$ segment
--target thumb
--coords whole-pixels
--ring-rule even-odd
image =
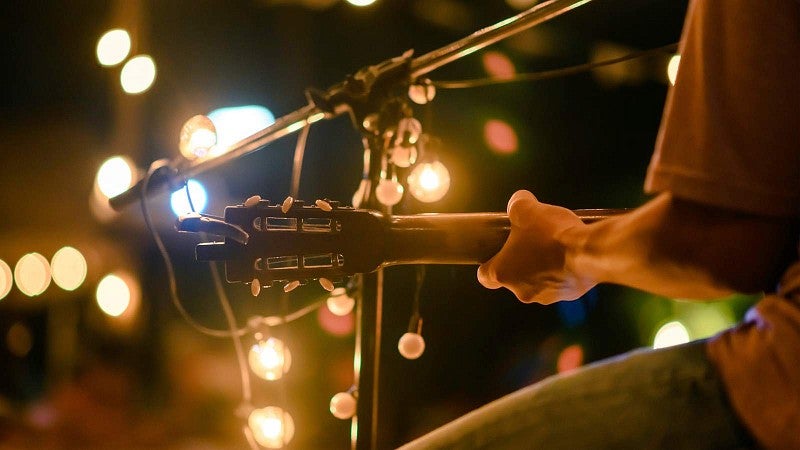
[[[536,197],[530,191],[524,190],[519,190],[512,195],[507,205],[507,214],[509,215],[509,219],[513,225],[521,226],[525,224],[529,215],[527,213],[539,203]]]

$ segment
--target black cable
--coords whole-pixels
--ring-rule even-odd
[[[509,78],[485,78],[469,80],[439,81],[431,81],[436,88],[445,89],[458,89],[479,87],[525,81],[537,81],[571,75],[591,70],[597,68],[651,55],[651,54],[671,52],[677,51],[678,43],[675,43],[652,49],[634,52],[617,58],[563,68],[539,72],[518,74]]]

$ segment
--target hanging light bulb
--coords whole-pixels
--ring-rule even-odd
[[[345,420],[354,416],[356,412],[357,401],[351,392],[340,392],[332,396],[329,407],[330,411],[333,416],[339,419]]]
[[[211,150],[217,144],[217,134],[215,125],[209,118],[203,115],[195,115],[186,122],[181,129],[179,147],[181,153],[187,160],[193,160],[208,156]]]
[[[289,369],[291,365],[291,353],[281,340],[271,337],[267,339],[259,339],[257,343],[252,346],[249,352],[248,360],[251,370],[258,376],[263,379],[272,381],[281,378]]]
[[[403,186],[394,177],[391,179],[382,179],[380,180],[375,192],[376,197],[381,204],[388,206],[396,205],[402,198],[404,191]]]
[[[326,302],[328,308],[335,316],[345,316],[351,312],[355,304],[355,300],[347,294],[346,289],[341,287],[333,290],[328,298]]]
[[[449,172],[445,166],[439,161],[427,162],[417,165],[408,176],[407,180],[410,193],[418,200],[426,203],[435,202],[441,199],[448,191],[450,184],[450,177]]]
[[[292,440],[294,432],[294,423],[291,415],[280,408],[271,406],[253,410],[248,417],[248,426],[253,434],[253,438],[261,445],[266,448],[282,448]]]
[[[401,355],[405,358],[411,360],[417,359],[424,353],[425,347],[425,342],[423,338],[419,333],[413,332],[407,332],[402,335],[398,342],[398,349]]]

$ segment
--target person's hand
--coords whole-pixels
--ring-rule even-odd
[[[508,203],[507,209],[511,225],[510,235],[503,247],[494,257],[478,268],[478,280],[484,286],[491,289],[505,287],[512,291],[522,302],[548,304],[563,300],[575,300],[597,284],[573,272],[570,265],[572,247],[577,243],[575,237],[580,235],[577,228],[586,226],[577,215],[567,209],[539,202],[532,193],[522,190],[513,194]]]

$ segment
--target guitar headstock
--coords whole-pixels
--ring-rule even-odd
[[[376,212],[339,206],[338,202],[319,200],[310,205],[290,198],[279,204],[274,204],[253,196],[243,204],[225,207],[224,222],[244,232],[246,238],[226,236],[224,242],[200,243],[196,249],[196,259],[207,261],[225,261],[226,277],[229,282],[252,282],[257,279],[262,286],[270,286],[275,282],[303,282],[310,279],[324,279],[335,281],[356,273],[372,272],[384,262],[382,257],[385,228],[382,215]]]

